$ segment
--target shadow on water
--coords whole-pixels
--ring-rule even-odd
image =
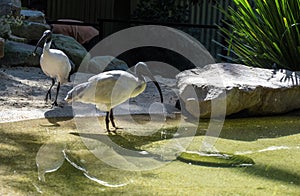
[[[12,150],[14,152],[9,154],[5,153],[0,153],[1,166],[2,164],[9,165],[14,165],[15,168],[24,170],[24,163],[30,159],[35,157],[35,153],[32,153],[32,157],[27,157],[23,152],[22,154],[23,151],[30,152],[37,152],[40,146],[43,144],[36,135],[34,135],[26,133],[9,133],[4,130],[5,129],[0,129],[0,136],[1,140],[0,141],[2,148],[1,152],[4,152],[8,150]],[[34,161],[29,163],[30,165],[27,169],[31,170],[31,166],[35,166],[35,162]],[[10,147],[13,149],[5,149],[5,147]]]
[[[5,182],[5,184],[11,187],[19,193],[25,194],[36,193],[36,189],[34,188],[33,184],[27,182],[28,179],[16,177],[16,175],[25,175],[33,179],[32,182],[37,181],[36,170],[35,156],[40,147],[43,143],[40,138],[36,135],[28,133],[29,132],[23,133],[22,131],[14,132],[10,132],[5,129],[0,128],[0,165],[5,168],[11,168],[6,170],[1,170],[1,177],[9,176]]]
[[[300,133],[300,123],[299,116],[300,118],[300,113],[298,110],[297,112],[284,115],[284,116],[255,117],[247,118],[229,118],[225,120],[222,130],[219,136],[221,138],[234,140],[249,141],[255,141],[259,139],[268,138],[276,138],[281,137],[298,134]],[[207,127],[203,126],[203,124],[208,124],[209,121],[204,121],[201,126],[201,121],[197,133],[198,136],[202,136],[206,134]]]
[[[70,134],[80,137],[91,139],[98,141],[111,147],[113,150],[121,155],[125,155],[126,152],[126,156],[136,156],[136,152],[142,152],[144,151],[140,149],[141,146],[152,143],[153,142],[162,140],[162,139],[158,134],[154,134],[150,136],[135,136],[135,135],[120,133],[122,134],[97,134],[83,133],[79,133],[71,132]],[[143,154],[143,157],[150,157],[158,159],[161,159],[161,156],[147,152],[147,154]],[[130,151],[135,151],[131,154]]]
[[[118,134],[114,135],[110,134],[103,135],[105,134],[99,134],[81,133],[71,132],[70,134],[80,137],[96,140],[101,142],[109,146],[110,146],[113,144],[118,144],[122,147],[131,150],[139,150],[135,147],[137,147],[136,143],[132,142],[124,137]],[[112,147],[114,148],[113,145]]]
[[[292,172],[286,169],[274,167],[275,166],[263,165],[255,165],[252,167],[248,167],[242,168],[242,170],[241,171],[249,175],[251,175],[263,178],[270,180],[285,182],[285,183],[292,184],[299,186],[300,184],[300,175],[295,172]]]
[[[131,118],[137,124],[139,124],[136,129],[143,131],[145,129],[147,131],[151,130],[151,133],[148,133],[145,135],[134,134],[129,131],[135,130],[129,126],[128,122],[124,123],[125,128],[116,129],[116,133],[112,132],[111,134],[107,132],[103,133],[99,131],[99,135],[97,132],[93,133],[88,133],[83,130],[79,132],[70,132],[70,134],[81,137],[89,139],[93,139],[109,145],[112,143],[116,144],[124,148],[131,150],[137,150],[142,146],[154,142],[174,138],[174,134],[177,132],[178,126],[177,126],[179,122],[178,119],[169,119],[166,121],[172,125],[163,126],[156,129],[154,125],[154,127],[145,128],[144,125],[151,121],[150,115],[143,114],[141,115],[132,115]],[[103,116],[102,117],[98,117],[100,122],[104,121]],[[125,115],[121,115],[118,119],[122,119]],[[122,124],[124,121],[119,123]],[[127,127],[129,130],[126,131]],[[143,129],[140,128],[144,127]]]
[[[226,119],[222,128],[219,138],[234,140],[245,141],[255,141],[259,139],[270,138],[276,138],[298,134],[300,133],[300,123],[299,119],[300,115],[300,111],[295,113],[291,113],[283,116],[258,117],[246,118],[238,118]],[[178,128],[178,120],[170,119],[168,121],[174,121],[175,126],[166,127],[159,129],[154,133],[150,135],[144,136],[139,136],[124,132],[120,131],[115,135],[107,135],[113,142],[125,147],[123,148],[133,149],[138,148],[143,145],[162,140],[167,139],[172,139]],[[209,120],[200,120],[199,126],[195,136],[206,136],[207,128],[209,124]],[[74,132],[72,134],[92,139],[100,140],[103,142],[101,138],[100,133],[98,134],[81,133],[79,134]],[[140,120],[144,121],[147,116],[143,115],[140,117],[142,115],[134,115],[135,121],[139,121]],[[50,118],[47,120],[56,123],[65,119],[54,119]],[[177,137],[186,137],[182,135]],[[162,137],[162,133],[164,134]]]

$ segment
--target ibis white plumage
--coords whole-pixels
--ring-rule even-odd
[[[134,70],[134,74],[125,71],[117,70],[110,71],[104,72],[89,78],[88,82],[83,83],[76,86],[70,91],[68,93],[65,99],[67,102],[76,101],[84,103],[88,103],[95,104],[98,109],[102,111],[106,111],[106,119],[105,117],[106,127],[107,131],[110,132],[109,127],[109,120],[116,130],[117,128],[114,122],[113,112],[113,108],[118,105],[124,102],[130,98],[135,97],[144,91],[146,87],[145,77],[149,77],[153,81],[157,88],[160,94],[161,102],[163,102],[163,98],[160,86],[153,76],[145,63],[140,62],[135,65]]]
[[[68,57],[63,51],[55,49],[50,49],[52,40],[52,33],[50,30],[46,30],[43,34],[43,35],[38,42],[35,49],[33,53],[35,55],[37,49],[40,44],[44,42],[43,51],[43,52],[40,58],[40,63],[42,71],[48,76],[52,79],[52,84],[49,89],[46,95],[45,100],[46,101],[51,98],[51,90],[55,83],[55,79],[58,82],[56,95],[55,98],[54,102],[51,104],[57,106],[57,99],[60,87],[60,85],[70,81],[70,76],[72,72],[74,69],[74,64],[70,61]]]

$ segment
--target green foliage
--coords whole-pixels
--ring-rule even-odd
[[[183,2],[176,0],[140,0],[132,16],[133,19],[151,21],[159,22],[184,23],[188,22],[188,17],[190,13],[189,6],[189,4],[195,5],[196,4],[202,5],[204,1],[208,1],[211,3],[216,4],[217,0],[189,0],[183,4],[179,4]]]
[[[251,6],[249,0],[233,0],[237,8],[230,7],[226,10],[222,10],[226,16],[226,20],[223,21],[227,27],[219,27],[226,41],[229,45],[229,53],[233,52],[237,57],[235,61],[251,66],[257,66],[267,68],[275,67],[293,70],[300,70],[300,0],[253,0],[253,6]]]
[[[3,15],[5,16],[0,16],[0,37],[7,39],[10,35],[11,31],[11,26],[19,26],[23,24],[23,18],[21,17],[16,17],[12,15]]]
[[[188,0],[193,4],[197,4],[201,5],[205,2],[203,1],[209,2],[215,4],[219,2],[217,1],[224,1],[222,0]]]
[[[187,17],[189,13],[187,5],[180,5],[175,1],[177,0],[140,0],[133,14],[133,19],[150,21],[163,22],[176,22],[180,23],[185,22],[187,21]]]
[[[19,26],[23,24],[23,19],[25,19],[21,16],[5,15],[6,16],[1,16],[0,19],[0,24],[2,25],[6,25],[6,24]]]

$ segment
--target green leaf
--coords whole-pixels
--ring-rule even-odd
[[[234,0],[237,9],[230,7],[227,10],[223,9],[222,12],[227,19],[226,24],[229,29],[219,27],[229,46],[228,48],[233,51],[240,63],[243,63],[250,66],[271,67],[275,62],[278,66],[278,68],[283,68],[293,70],[300,70],[299,46],[300,44],[300,27],[299,23],[300,19],[300,0],[253,0],[255,7],[252,8],[248,0]]]

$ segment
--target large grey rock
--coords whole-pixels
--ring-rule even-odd
[[[69,36],[67,36],[60,34],[53,34],[52,37],[52,48],[58,49],[63,51],[75,64],[77,68],[79,67],[82,62],[82,61],[87,54],[87,53],[86,49],[73,38]]]
[[[9,15],[11,14],[15,16],[20,16],[21,4],[21,0],[0,0],[0,16]]]
[[[3,23],[0,19],[0,37],[4,38],[8,38],[10,36],[11,32],[10,25],[8,24]]]
[[[208,118],[211,117],[222,117],[241,112],[247,115],[268,115],[284,113],[300,108],[300,73],[283,70],[274,70],[248,67],[240,64],[212,64],[204,67],[184,71],[177,75],[179,93],[183,110],[196,117]]]
[[[90,56],[88,54],[84,61],[86,63],[82,64],[81,63],[80,69],[79,71],[87,73],[96,74],[106,71],[117,70],[122,70],[126,71],[129,68],[125,62],[114,57],[110,56],[96,56],[92,58],[88,57]]]
[[[20,15],[24,17],[25,19],[25,20],[33,22],[42,23],[46,23],[45,18],[45,14],[43,12],[34,10],[21,10]]]
[[[4,51],[5,51],[4,57],[0,59],[0,65],[15,66],[23,65],[30,66],[39,66],[39,57],[37,56],[33,56],[32,53],[33,52],[35,47],[31,45],[23,43],[16,42],[7,40],[5,43],[5,47]]]
[[[24,21],[23,24],[18,26],[14,25],[11,26],[12,34],[26,39],[28,41],[36,41],[40,39],[40,38],[43,34],[45,30],[49,30],[50,28],[51,27],[47,24],[40,23],[36,22],[32,22]]]

